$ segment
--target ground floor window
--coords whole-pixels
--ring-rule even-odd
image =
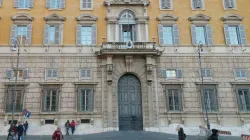
[[[13,106],[15,98],[16,97],[16,104],[14,107],[14,112],[22,112],[23,106],[23,101],[24,91],[24,87],[17,87],[16,90],[16,96],[15,95],[15,87],[9,87],[8,90],[7,97],[6,112],[10,112],[8,113],[12,112],[13,108]]]
[[[250,111],[250,85],[249,87],[247,86],[238,86],[236,92],[237,90],[236,95],[237,93],[238,102],[239,110],[242,112]]]
[[[81,112],[92,112],[93,110],[93,88],[78,88],[78,111]]]
[[[214,85],[205,85],[203,88],[202,100],[203,108],[204,112],[205,111],[207,107],[207,111],[209,112],[214,112],[218,111],[218,104],[217,99],[216,86]]]
[[[167,106],[168,111],[181,111],[182,109],[182,101],[181,90],[181,86],[179,85],[166,85],[165,87],[165,91]]]
[[[59,99],[59,87],[46,87],[44,90],[43,107],[43,111],[46,112],[56,112],[58,111]]]

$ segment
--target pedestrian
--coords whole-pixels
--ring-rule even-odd
[[[76,124],[73,119],[71,123],[72,124],[70,124],[72,132],[72,136],[73,135],[75,130]]]
[[[65,124],[66,131],[66,135],[70,135],[69,134],[70,123],[68,119],[67,122]]]
[[[22,136],[24,131],[24,127],[20,121],[19,124],[17,128],[18,140],[20,140],[20,139]]]
[[[14,124],[13,129],[14,130],[12,130],[14,135],[12,135],[12,138],[15,140],[16,140],[17,136],[17,126],[18,125]]]
[[[14,134],[14,130],[12,128],[14,127],[10,125],[10,127],[8,131],[8,133],[7,140],[8,140],[11,135],[13,138]]]
[[[220,131],[216,129],[212,129],[212,134],[209,138],[209,140],[218,140],[219,132]]]
[[[27,120],[24,124],[24,129],[25,127],[24,134],[25,135],[26,135],[28,128],[28,123]]]
[[[179,140],[185,140],[186,136],[186,133],[185,135],[184,131],[182,127],[180,127],[178,133]]]
[[[55,129],[55,133],[54,131],[52,138],[54,140],[63,140],[63,135],[60,129],[60,127],[58,127],[56,131]]]

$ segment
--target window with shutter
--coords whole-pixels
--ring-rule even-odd
[[[44,90],[43,101],[44,99],[43,104],[43,111],[46,112],[56,112],[58,111],[58,107],[59,103],[58,105],[59,101],[58,103],[59,97],[59,88],[57,87],[45,87]]]
[[[54,9],[58,9],[62,8],[61,5],[61,0],[48,0],[49,2],[48,1],[49,5],[49,8]],[[46,2],[46,4],[47,4],[47,3]]]
[[[17,92],[16,96],[17,94],[16,99],[16,107],[15,105],[14,111],[15,113],[22,112],[23,110],[23,101],[24,91],[24,87],[17,87],[16,90],[17,88],[16,92],[17,90],[16,94]],[[6,105],[6,112],[12,112],[13,106],[14,96],[12,95],[15,95],[15,87],[12,87],[12,86],[8,88],[7,100]]]
[[[14,73],[13,69],[9,68],[7,70],[7,78],[9,79],[13,79],[14,77]]]
[[[81,29],[81,45],[91,45],[92,43],[92,35],[93,31],[92,33],[92,27],[90,26],[82,26]]]
[[[205,85],[203,89],[202,98],[203,107],[203,111],[207,110],[204,108],[206,107],[208,112],[214,112],[218,111],[218,103],[217,99],[216,86],[212,85]]]
[[[93,110],[93,106],[94,102],[92,101],[94,101],[93,90],[92,88],[78,88],[78,111],[83,112],[92,112]]]
[[[201,10],[199,9],[204,9],[204,0],[191,0],[192,8],[194,11],[196,9]]]
[[[30,6],[30,0],[17,0],[18,6],[18,8],[29,8]]]

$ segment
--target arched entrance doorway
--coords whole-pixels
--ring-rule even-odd
[[[127,74],[121,77],[118,82],[118,95],[119,123],[119,130],[142,130],[143,128],[142,110],[141,91],[141,84],[139,80],[136,76]]]

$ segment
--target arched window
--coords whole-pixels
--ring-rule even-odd
[[[135,40],[136,42],[136,26],[137,28],[136,24],[135,15],[131,10],[125,10],[123,11],[122,11],[119,17],[120,17],[119,20],[119,28],[120,42],[126,42],[130,40],[134,42]]]

